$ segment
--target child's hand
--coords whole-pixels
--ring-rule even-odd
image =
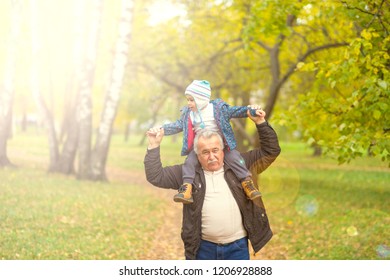
[[[162,127],[154,127],[156,128],[151,128],[146,132],[147,136],[154,136],[158,137],[160,134],[160,130],[161,132]]]
[[[250,113],[250,110],[248,110],[248,117],[252,120],[257,124],[261,124],[261,123],[265,122],[265,118],[266,114],[265,111],[263,111],[259,105],[251,105],[247,106],[251,109],[257,110],[256,111],[256,116],[252,116]]]

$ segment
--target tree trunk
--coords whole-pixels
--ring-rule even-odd
[[[131,32],[132,20],[133,1],[126,0],[122,0],[121,17],[119,25],[119,33],[115,49],[111,78],[111,82],[106,95],[102,117],[99,125],[97,138],[91,157],[91,170],[90,179],[95,180],[105,180],[107,179],[105,171],[112,131],[112,127],[117,113],[123,79],[127,62],[129,44]]]
[[[53,117],[45,102],[41,93],[40,86],[40,70],[39,68],[41,63],[40,54],[40,43],[38,30],[38,23],[37,4],[35,0],[30,0],[31,31],[32,49],[32,56],[31,79],[31,86],[32,94],[47,130],[48,134],[48,138],[50,158],[49,167],[49,172],[56,171],[56,165],[59,155],[58,142],[55,129]]]
[[[8,158],[7,151],[7,144],[8,140],[11,135],[12,121],[12,112],[14,93],[15,74],[16,56],[21,20],[21,1],[12,1],[11,24],[10,37],[8,42],[4,76],[3,85],[0,89],[0,167],[7,166],[13,166]]]
[[[313,156],[316,157],[320,157],[322,154],[322,150],[321,146],[317,145],[319,144],[314,143],[312,146],[313,150]]]
[[[11,85],[10,84],[3,87],[3,88],[0,92],[0,167],[8,166],[12,165],[7,155],[7,143],[11,133],[12,114],[13,94],[13,88],[5,88]]]
[[[63,118],[60,138],[63,143],[62,151],[57,163],[56,171],[67,175],[75,173],[75,160],[78,148],[79,130],[79,124],[76,116],[78,112],[78,107],[77,105],[80,101],[80,92],[78,88],[82,82],[83,64],[85,52],[84,43],[86,24],[85,25],[86,2],[82,1],[73,0],[74,13],[72,22],[74,38],[75,38],[71,54],[72,54],[72,62],[73,70],[71,73],[66,87],[64,109],[64,114]]]
[[[267,118],[271,118],[271,115],[277,99],[280,89],[280,71],[279,50],[279,46],[277,43],[270,51],[271,76],[272,76],[271,82],[268,99],[266,105],[265,110]]]
[[[246,131],[246,118],[239,118],[235,119],[231,119],[234,124],[235,134],[237,145],[237,150],[241,152],[246,152],[244,151],[248,150],[248,146],[253,146],[254,142],[252,138],[254,137],[250,137]],[[242,106],[245,106],[250,105],[250,96],[249,92],[241,92],[243,93],[239,96],[242,100]],[[243,143],[246,139],[248,142],[248,144]],[[237,92],[240,90],[238,89],[232,89]],[[239,102],[235,102],[235,104],[233,105],[235,105]]]
[[[265,108],[263,108],[266,114],[266,118],[268,121],[271,117],[281,87],[283,83],[280,78],[280,67],[279,54],[280,48],[282,41],[283,35],[280,35],[281,40],[277,43],[271,48],[265,48],[269,52],[270,62],[271,82],[269,90],[269,93]],[[259,148],[260,144],[258,137],[255,137],[254,146]]]
[[[12,103],[12,92],[2,89],[0,93],[0,167],[8,166],[12,166],[12,165],[7,155],[7,144],[11,129],[11,125]]]
[[[76,121],[75,114],[75,109],[71,110],[74,113],[69,115],[69,121],[67,125],[66,130],[67,136],[62,148],[62,152],[60,156],[56,165],[56,171],[67,175],[75,173],[74,163],[76,156],[78,144],[78,139],[79,127]]]
[[[127,120],[125,124],[124,135],[124,142],[128,142],[130,133],[130,122],[128,121]]]
[[[92,130],[92,89],[94,78],[96,59],[96,55],[98,47],[99,32],[101,23],[102,8],[103,2],[102,0],[94,0],[93,16],[91,22],[91,29],[87,41],[87,45],[83,67],[80,86],[79,95],[80,99],[78,109],[79,137],[79,141],[78,145],[79,153],[78,178],[81,179],[89,179],[90,165]]]

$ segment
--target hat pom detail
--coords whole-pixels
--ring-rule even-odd
[[[186,96],[187,94],[192,96],[195,98],[206,99],[210,100],[211,96],[211,89],[210,84],[208,81],[204,80],[195,80],[186,88],[185,92]]]

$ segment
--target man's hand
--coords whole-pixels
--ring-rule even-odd
[[[159,147],[162,140],[164,136],[164,130],[161,126],[161,128],[152,128],[147,131],[146,134],[148,138],[149,143],[148,145],[148,149],[153,149]]]
[[[266,121],[265,118],[266,114],[265,111],[263,111],[259,105],[250,105],[247,107],[249,107],[256,110],[256,116],[253,116],[250,114],[250,110],[247,111],[247,114],[250,119],[257,124],[257,125],[265,122]]]

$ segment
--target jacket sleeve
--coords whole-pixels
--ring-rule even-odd
[[[246,106],[229,106],[228,113],[229,111],[229,119],[234,118],[245,118],[247,117],[247,113],[248,107]]]
[[[256,149],[247,152],[242,154],[247,166],[253,174],[259,174],[268,168],[275,160],[279,155],[281,151],[277,135],[273,128],[266,122],[256,126],[260,142],[260,146]]]
[[[183,131],[184,129],[184,123],[186,115],[186,113],[188,109],[184,108],[181,109],[181,114],[180,118],[176,121],[175,122],[166,124],[162,126],[164,129],[164,134],[167,135],[171,135],[179,133]]]
[[[179,133],[183,131],[183,121],[180,119],[172,123],[165,124],[162,126],[164,129],[164,134],[167,135],[171,135]]]
[[[169,189],[178,189],[182,182],[182,165],[175,165],[166,167],[162,167],[162,164],[160,154],[160,146],[158,148],[147,150],[144,160],[144,165],[146,177],[147,181],[153,185],[157,187]]]
[[[254,115],[255,115],[256,111],[255,109],[251,109],[247,107],[249,106],[231,106],[226,103],[225,103],[224,107],[225,106],[227,107],[228,117],[229,119],[234,118],[246,118],[247,116],[247,110],[250,109],[250,113]]]

